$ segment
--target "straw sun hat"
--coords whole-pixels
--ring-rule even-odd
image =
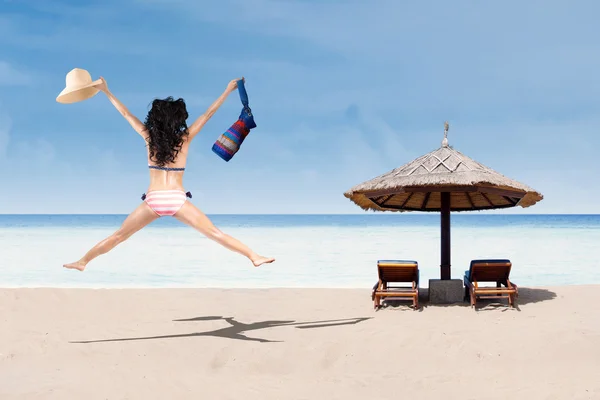
[[[57,97],[56,101],[60,103],[72,103],[82,101],[90,98],[97,94],[100,90],[94,87],[101,83],[101,78],[93,82],[89,72],[86,70],[78,68],[73,68],[66,76],[66,86]]]

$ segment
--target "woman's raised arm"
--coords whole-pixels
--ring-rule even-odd
[[[119,101],[109,90],[106,83],[105,79],[101,77],[102,83],[94,87],[105,93],[108,98],[113,105],[130,124],[138,134],[140,134],[145,140],[147,137],[147,131],[144,124],[128,110],[126,106]]]
[[[226,89],[209,107],[206,112],[196,119],[193,124],[188,127],[189,137],[190,141],[196,134],[198,134],[203,127],[206,123],[215,113],[225,101],[229,94],[237,89],[237,82],[241,79],[235,79],[230,81]],[[245,78],[240,78],[243,80]]]

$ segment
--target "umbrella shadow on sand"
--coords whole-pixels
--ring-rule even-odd
[[[308,329],[323,328],[347,325],[354,325],[372,318],[368,317],[317,321],[307,322],[283,321],[276,320],[251,323],[244,323],[237,321],[232,317],[212,316],[173,320],[176,322],[186,322],[205,321],[224,320],[231,326],[206,332],[198,332],[182,334],[140,337],[109,339],[82,341],[74,341],[69,343],[88,343],[111,342],[177,338],[209,336],[248,341],[254,341],[263,343],[272,342],[282,342],[267,339],[247,337],[243,334],[249,331],[255,331],[269,328],[285,326],[293,326],[299,329]]]

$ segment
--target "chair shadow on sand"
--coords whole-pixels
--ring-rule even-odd
[[[518,292],[519,296],[516,300],[514,310],[521,311],[520,306],[553,300],[557,297],[556,293],[547,289],[535,288],[519,287]],[[477,311],[483,311],[498,310],[505,311],[512,310],[503,302],[495,301],[492,299],[488,300],[478,300],[476,308]]]
[[[475,310],[480,311],[493,311],[495,310],[503,312],[510,311],[522,311],[518,306],[537,303],[552,300],[556,298],[556,293],[547,289],[535,288],[519,287],[519,296],[516,301],[514,309],[509,307],[505,299],[482,299],[478,300]],[[430,304],[428,301],[428,293],[426,288],[421,290],[419,303],[420,301],[421,305],[417,311],[421,312],[423,309],[431,307],[435,308],[440,307],[470,307],[468,298],[462,302],[450,304]],[[389,300],[384,303],[384,308],[391,308],[400,311],[409,311],[414,312],[413,308],[404,301]]]
[[[268,339],[247,337],[243,333],[250,331],[255,331],[269,328],[285,326],[293,326],[299,329],[308,329],[323,328],[347,325],[354,325],[372,318],[368,317],[343,319],[315,321],[309,322],[281,321],[276,320],[251,323],[244,323],[237,321],[232,317],[212,316],[206,316],[187,319],[183,319],[173,320],[176,322],[194,322],[222,320],[226,321],[230,326],[223,328],[205,332],[200,332],[181,334],[155,336],[124,338],[81,341],[73,341],[69,343],[90,343],[109,342],[130,341],[179,338],[208,336],[247,341],[252,341],[264,343],[273,342],[282,342]]]

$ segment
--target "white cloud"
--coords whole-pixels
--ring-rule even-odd
[[[421,131],[395,130],[376,113],[358,110],[356,119],[323,128],[306,123],[284,133],[262,131],[249,139],[243,152],[252,152],[252,159],[244,159],[244,165],[253,164],[241,183],[232,188],[219,188],[219,196],[235,199],[239,191],[251,193],[257,183],[270,192],[266,196],[276,200],[266,203],[247,204],[246,212],[362,212],[341,195],[344,191],[355,185],[398,167],[439,147],[443,136],[443,121]],[[599,188],[591,184],[600,174],[600,168],[595,162],[595,150],[600,144],[600,139],[594,134],[600,121],[592,120],[534,123],[526,121],[511,122],[496,126],[468,125],[463,121],[451,122],[449,142],[466,155],[511,178],[533,187],[544,195],[545,199],[536,206],[526,209],[510,209],[507,213],[597,213],[599,209],[596,200]],[[234,205],[230,202],[209,200],[206,206],[213,212],[225,212]],[[285,140],[274,140],[275,135],[285,135]]]
[[[360,1],[326,2],[259,0],[250,2],[239,0],[204,3],[182,0],[133,0],[136,4],[165,13],[174,13],[192,26],[197,22],[227,25],[249,41],[259,42],[265,35],[281,44],[286,43],[296,54],[279,50],[278,60],[260,61],[234,59],[220,67],[242,69],[266,77],[260,81],[262,90],[275,97],[275,86],[280,87],[282,95],[273,107],[289,107],[298,98],[298,108],[318,109],[323,101],[332,106],[343,101],[344,92],[349,92],[361,106],[371,100],[384,108],[394,107],[415,113],[441,112],[502,115],[512,113],[524,114],[545,108],[557,111],[591,101],[600,95],[600,85],[593,75],[600,66],[594,12],[580,5],[573,11],[560,2],[546,2],[542,10],[535,4],[518,4],[519,12],[503,5],[486,3],[475,5],[464,1],[441,3],[432,8],[424,3],[384,0],[373,3]],[[289,62],[309,63],[316,58],[320,59],[316,68],[305,68]],[[285,81],[298,79],[298,86]],[[506,20],[511,20],[511,29],[506,29]],[[303,49],[306,57],[297,56]],[[577,14],[576,21],[569,17]]]
[[[307,40],[314,46],[325,47],[349,55],[360,56],[376,54],[380,60],[402,59],[405,51],[416,43],[435,51],[432,55],[438,58],[440,64],[448,65],[457,62],[462,55],[474,57],[474,50],[484,50],[487,56],[492,52],[506,53],[512,51],[507,42],[517,40],[526,45],[536,41],[540,36],[531,34],[532,20],[537,22],[550,36],[548,40],[564,41],[567,35],[578,36],[577,33],[548,22],[563,21],[573,7],[560,2],[545,2],[543,12],[536,3],[527,4],[513,3],[519,6],[519,12],[515,13],[513,8],[500,4],[483,3],[475,5],[469,1],[438,2],[435,7],[419,2],[400,2],[396,0],[380,0],[375,2],[355,1],[345,1],[255,0],[250,2],[243,0],[225,0],[218,2],[202,3],[191,0],[132,0],[138,5],[176,13],[185,17],[209,23],[226,23],[234,29],[247,32]],[[592,10],[578,10],[578,27],[587,23],[595,23]],[[477,45],[475,49],[464,46],[456,46],[457,42]],[[594,36],[590,34],[579,39],[593,41]],[[506,31],[505,26],[509,18],[511,22],[511,29]]]
[[[540,209],[560,210],[568,195],[555,187],[568,183],[574,197],[594,199],[582,185],[600,175],[593,151],[599,146],[596,121],[577,121],[598,113],[595,100],[600,94],[600,83],[593,74],[600,67],[592,13],[579,13],[579,20],[566,25],[552,1],[535,15],[532,5],[524,5],[518,14],[500,5],[465,7],[465,1],[431,7],[413,3],[383,0],[372,3],[357,1],[321,1],[225,0],[221,3],[174,0],[125,0],[117,9],[107,2],[96,6],[73,6],[41,0],[24,4],[37,12],[0,16],[0,47],[13,51],[20,61],[32,48],[56,60],[42,71],[35,71],[35,86],[55,84],[58,92],[68,67],[60,66],[62,54],[77,54],[93,74],[118,66],[111,89],[142,120],[152,99],[172,95],[186,99],[192,120],[220,94],[219,87],[239,74],[245,75],[251,104],[258,124],[234,162],[225,164],[209,151],[215,138],[240,114],[237,94],[233,94],[194,144],[187,181],[191,190],[206,190],[207,204],[213,211],[232,212],[241,193],[251,198],[243,205],[248,212],[360,211],[341,196],[349,187],[399,166],[441,145],[444,119],[450,118],[450,144],[476,160],[548,194]],[[128,167],[147,180],[141,151],[137,162],[110,151],[110,141],[88,154],[89,163],[76,164],[58,141],[49,144],[58,134],[37,142],[33,124],[14,115],[16,125],[28,135],[26,144],[20,131],[10,135],[10,125],[0,121],[0,156],[24,165],[19,177],[26,184],[46,180],[48,185],[84,185],[93,192],[99,179],[107,188],[130,187],[134,179],[125,174]],[[60,116],[36,86],[34,98],[30,99],[30,88],[1,92],[31,102],[43,116],[37,117],[61,129]],[[177,22],[179,29],[165,33],[151,27],[166,15]],[[68,180],[63,178],[68,165],[50,169],[47,164],[62,162],[74,164]],[[182,54],[171,71],[162,73],[172,54]],[[221,26],[228,26],[216,39],[200,35]],[[106,99],[95,99],[84,107],[112,107]],[[180,52],[189,42],[198,39],[198,52]],[[19,68],[9,64],[4,72],[12,83]],[[143,23],[128,24],[132,15],[143,16]],[[119,119],[112,109],[105,118]],[[507,18],[511,19],[511,30],[504,29]],[[101,195],[110,199],[116,188]],[[89,205],[91,211],[102,205],[98,202]],[[180,71],[192,80],[184,83]],[[184,92],[166,92],[171,86]],[[137,189],[131,189],[133,198],[137,200]]]

